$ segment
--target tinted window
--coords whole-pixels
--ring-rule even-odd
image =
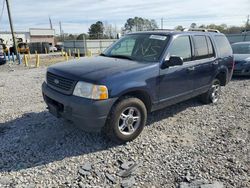
[[[232,54],[232,50],[230,45],[226,37],[221,35],[216,35],[215,38],[217,46],[221,56],[223,57],[227,56],[231,56]]]
[[[169,55],[171,56],[175,56],[182,57],[184,62],[186,61],[190,61],[191,59],[191,49],[190,40],[189,36],[181,36],[177,38],[173,41],[173,42],[170,48],[169,49]]]
[[[234,44],[232,45],[233,53],[236,54],[250,54],[250,42],[249,44],[247,43],[243,44],[245,43],[241,43],[239,44]]]
[[[194,39],[195,49],[195,59],[199,59],[208,58],[209,56],[209,52],[207,43],[206,36],[194,36],[193,39]]]
[[[208,53],[208,57],[214,57],[214,55],[215,57],[214,50],[210,37],[207,36],[206,39],[207,39]]]

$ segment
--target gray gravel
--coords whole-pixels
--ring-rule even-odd
[[[63,120],[58,120],[48,113],[41,94],[41,85],[44,79],[46,68],[27,69],[16,66],[10,68],[0,65],[0,187],[128,187],[210,187],[216,185],[231,188],[244,188],[250,187],[250,94],[250,78],[235,78],[223,91],[223,95],[218,105],[203,105],[196,98],[153,113],[149,117],[147,125],[140,137],[134,141],[123,145],[116,145],[108,141],[101,134],[85,133]],[[127,177],[120,177],[118,172],[132,170]]]

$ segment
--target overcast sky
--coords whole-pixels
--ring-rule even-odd
[[[21,0],[10,0],[13,16],[14,27],[16,31],[28,31],[29,28],[49,28],[49,21],[48,17],[50,16],[57,33],[59,33],[59,21],[61,21],[65,33],[78,33],[87,32],[90,25],[98,20],[115,25],[119,28],[123,26],[127,19],[131,17],[138,16],[150,19],[155,19],[160,27],[161,18],[164,18],[164,28],[173,28],[178,25],[182,25],[185,27],[189,27],[191,23],[204,24],[208,24],[212,23],[219,24],[224,23],[230,25],[242,25],[246,22],[247,16],[250,12],[250,0],[208,0],[204,1],[200,0],[129,0],[122,1],[114,0]],[[3,15],[3,17],[0,21],[0,31],[5,31],[9,30],[6,7],[6,5]],[[3,2],[4,0],[0,0],[0,17]]]

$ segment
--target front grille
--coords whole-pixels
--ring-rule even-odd
[[[71,94],[75,84],[75,81],[67,78],[65,78],[61,76],[56,75],[49,72],[47,72],[47,84],[53,88],[63,93],[67,94]]]

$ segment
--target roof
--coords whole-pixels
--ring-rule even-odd
[[[246,41],[242,42],[238,42],[232,44],[250,44],[250,41]]]
[[[55,30],[53,29],[46,29],[34,28],[30,28],[29,32],[30,30],[30,35],[33,36],[54,36],[55,34]]]
[[[131,34],[148,34],[155,35],[153,34],[158,35],[174,35],[183,34],[187,34],[194,35],[192,34],[208,35],[225,35],[221,33],[212,32],[208,32],[196,31],[179,31],[171,30],[173,31],[167,30],[157,30],[155,31],[144,31],[138,32],[128,33],[128,35]]]

